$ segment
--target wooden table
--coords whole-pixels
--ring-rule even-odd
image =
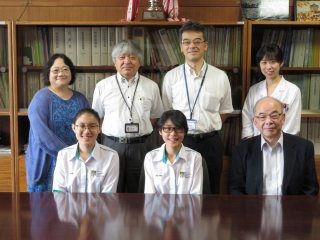
[[[271,196],[267,197],[261,196],[197,195],[155,195],[133,194],[75,194],[53,193],[0,193],[0,239],[67,239],[149,239],[246,239],[320,239],[320,198],[316,197],[297,196],[283,197]]]

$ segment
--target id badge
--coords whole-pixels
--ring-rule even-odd
[[[196,129],[196,127],[197,121],[193,119],[188,119],[187,122],[188,127],[189,131],[195,131]]]
[[[126,123],[125,126],[125,133],[139,133],[139,124],[137,123]]]

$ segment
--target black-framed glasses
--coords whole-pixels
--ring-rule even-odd
[[[169,127],[163,127],[161,128],[163,132],[168,133],[172,133],[174,131],[176,133],[183,133],[185,130],[183,128]]]
[[[265,114],[261,114],[254,117],[256,118],[260,121],[262,122],[266,121],[267,118],[270,117],[270,119],[274,120],[278,120],[281,116],[284,113],[279,113],[275,112],[277,113]]]
[[[97,131],[99,129],[99,125],[97,124],[77,124],[79,125],[75,125],[79,130],[84,131],[86,129],[88,129],[90,131]]]

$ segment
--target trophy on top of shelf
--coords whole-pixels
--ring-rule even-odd
[[[166,20],[165,13],[162,7],[163,6],[159,6],[159,0],[148,0],[150,6],[144,9],[143,12],[142,20],[145,21],[157,21]]]

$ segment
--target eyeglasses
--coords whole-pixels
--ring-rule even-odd
[[[254,117],[256,118],[260,121],[262,122],[266,121],[267,117],[271,117],[269,118],[273,120],[278,120],[283,113],[270,113],[272,114],[267,115],[269,114],[262,114]]]
[[[192,40],[194,41],[187,40],[183,40],[182,43],[183,46],[190,46],[192,42],[193,44],[193,45],[198,47],[199,46],[203,43],[207,41],[203,40],[197,39],[199,40]]]
[[[162,127],[162,131],[164,131],[166,133],[172,133],[174,131],[176,133],[182,133],[186,131],[182,128],[170,127]]]
[[[78,124],[80,125],[75,125],[79,130],[84,131],[86,129],[88,129],[90,131],[97,131],[99,127],[99,125],[95,124],[87,124],[89,125],[85,124]]]
[[[64,74],[68,74],[70,73],[70,69],[68,67],[65,67],[61,68],[57,68],[51,69],[51,70],[50,72],[55,75],[59,74],[59,72],[63,73]]]

